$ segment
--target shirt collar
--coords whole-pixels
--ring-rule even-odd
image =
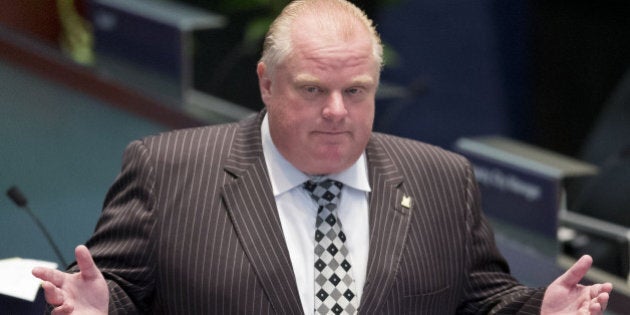
[[[274,195],[276,197],[300,185],[309,179],[309,176],[300,171],[284,158],[272,141],[269,129],[268,114],[265,114],[261,127],[261,134],[263,151]],[[347,169],[339,173],[333,174],[329,174],[328,177],[341,182],[345,185],[366,192],[371,192],[367,172],[367,162],[364,152],[356,162]]]

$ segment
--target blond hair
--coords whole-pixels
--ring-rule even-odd
[[[360,9],[348,1],[342,0],[296,0],[287,5],[271,25],[264,41],[262,55],[260,61],[265,64],[269,72],[273,73],[277,65],[281,63],[292,51],[291,31],[295,20],[306,15],[314,17],[315,22],[320,24],[320,29],[330,30],[334,34],[342,39],[349,39],[355,36],[357,23],[365,28],[370,34],[372,41],[372,54],[380,66],[383,62],[383,49],[380,38],[371,19]]]

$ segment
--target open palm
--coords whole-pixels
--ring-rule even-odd
[[[608,283],[587,286],[578,284],[586,274],[592,264],[592,258],[586,254],[578,260],[573,266],[549,285],[545,293],[541,309],[541,315],[548,315],[603,314],[608,302],[609,294],[612,290],[612,284]]]
[[[33,275],[43,280],[42,284],[47,302],[55,307],[52,312],[53,315],[60,314],[107,314],[108,310],[109,294],[107,284],[103,276],[96,266],[87,247],[80,245],[75,249],[76,260],[80,270],[79,272],[70,274],[57,270],[39,267],[33,269]]]

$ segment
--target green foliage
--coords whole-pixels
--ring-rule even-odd
[[[273,17],[269,16],[261,16],[253,19],[245,26],[243,38],[243,47],[248,51],[256,50],[264,37],[269,27],[273,21]]]
[[[237,13],[241,11],[255,10],[259,10],[261,9],[274,12],[279,13],[282,8],[291,1],[285,0],[275,0],[277,1],[269,0],[225,0],[223,1],[218,1],[221,11],[227,13]]]
[[[225,1],[220,1],[221,11],[228,15],[249,14],[253,14],[245,24],[243,29],[242,48],[249,52],[256,52],[257,45],[259,45],[266,32],[273,20],[291,0],[229,0]]]
[[[273,20],[291,0],[178,0],[185,2],[207,9],[226,16],[231,21],[237,20],[241,22],[242,36],[240,45],[241,53],[250,54],[255,54],[259,52],[260,44]],[[361,1],[355,0],[354,3],[362,7],[369,6],[379,9],[400,3],[403,0],[381,0]],[[397,60],[397,53],[390,47],[385,46],[384,57],[388,66],[396,65]]]

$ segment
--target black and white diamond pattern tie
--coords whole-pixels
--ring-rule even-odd
[[[319,206],[316,221],[315,242],[315,306],[315,314],[356,314],[358,309],[358,299],[355,295],[355,285],[350,273],[351,265],[348,260],[348,251],[344,244],[346,238],[343,232],[341,223],[337,216],[336,210],[343,184],[328,178],[317,182],[311,181],[304,182],[304,187]]]

